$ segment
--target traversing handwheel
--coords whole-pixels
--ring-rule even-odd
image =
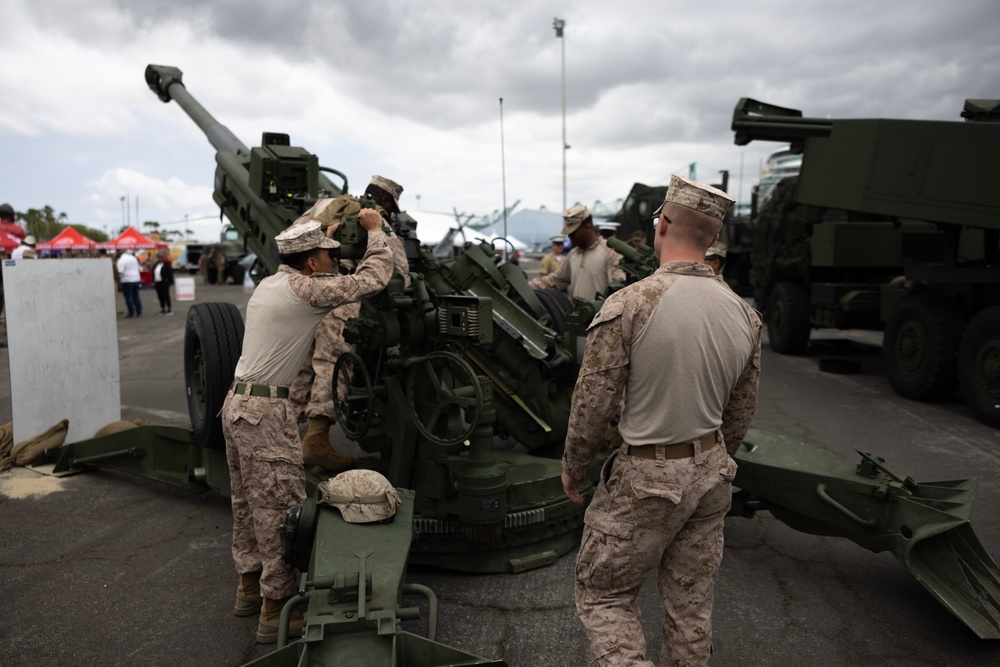
[[[414,424],[419,433],[432,442],[444,446],[459,444],[470,437],[478,425],[482,415],[484,403],[483,391],[478,376],[470,365],[456,354],[444,351],[436,351],[427,355],[423,361],[413,366],[407,378],[406,391]]]

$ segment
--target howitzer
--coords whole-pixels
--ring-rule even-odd
[[[345,390],[337,402],[338,421],[396,486],[407,490],[407,506],[394,525],[406,529],[409,560],[475,571],[518,571],[547,564],[575,546],[581,515],[562,495],[558,461],[568,418],[569,395],[577,374],[581,336],[599,304],[530,290],[521,269],[501,262],[490,244],[468,243],[459,259],[439,260],[423,247],[411,261],[411,287],[394,278],[384,292],[365,303],[346,331],[357,351],[341,358],[334,375]],[[968,527],[972,484],[911,485],[880,468],[860,482],[853,466],[827,453],[753,430],[736,456],[742,467],[735,484],[755,498],[738,504],[744,514],[754,509],[770,509],[795,528],[813,533],[842,535],[871,550],[891,550],[942,601],[959,589],[959,603],[944,603],[982,637],[1000,637],[997,609],[998,571]],[[212,421],[230,384],[242,337],[240,312],[228,304],[197,304],[190,311],[185,342],[185,365],[193,430],[147,426],[60,448],[49,455],[58,470],[109,467],[181,486],[229,491],[219,426]],[[286,531],[293,557],[304,570],[301,602],[308,600],[305,643],[314,651],[329,650],[361,626],[334,625],[329,618],[373,610],[361,602],[372,563],[362,555],[375,532],[357,531],[337,519],[336,512],[307,503]],[[223,183],[231,183],[229,212],[266,200],[251,190],[248,164],[217,155]],[[316,200],[307,191],[290,193],[249,217],[288,225]],[[385,638],[409,612],[390,607],[391,594],[382,594],[379,615],[363,630]],[[951,517],[929,529],[926,515],[888,522],[900,509],[922,502],[947,509]],[[386,554],[392,564],[385,590],[402,590],[404,556]],[[275,236],[261,222],[253,242],[266,253]],[[636,257],[633,280],[654,267],[647,253]],[[327,474],[313,468],[308,473],[310,496]],[[180,71],[171,71],[170,94],[180,98]],[[953,578],[957,571],[976,573],[975,580],[964,587]],[[298,163],[318,164],[302,157],[304,150],[288,148]],[[351,612],[322,606],[330,601],[354,606]],[[332,557],[335,549],[351,549],[349,557]],[[497,445],[498,439],[517,442],[513,449]],[[233,226],[250,232],[237,215]],[[208,115],[197,105],[191,117]],[[229,136],[214,124],[213,135]]]
[[[439,260],[425,247],[408,250],[412,283],[408,288],[398,275],[380,295],[362,304],[360,316],[350,321],[344,339],[356,345],[356,353],[344,355],[334,374],[347,397],[337,402],[338,421],[349,437],[373,456],[363,464],[379,469],[395,486],[413,489],[417,532],[412,559],[427,559],[439,566],[481,571],[515,571],[547,564],[573,547],[583,515],[562,495],[558,462],[577,368],[575,350],[563,343],[564,316],[573,309],[563,294],[531,291],[522,270],[503,262],[490,244],[468,243],[459,259]],[[146,71],[146,82],[162,101],[176,100],[216,147],[215,200],[258,257],[257,279],[278,267],[274,237],[322,197],[338,196],[344,191],[323,178],[317,157],[291,144],[286,134],[264,133],[260,148],[248,149],[186,92],[179,69],[150,65]],[[202,448],[219,450],[224,446],[218,414],[239,355],[242,326],[238,311],[221,304],[198,304],[190,310],[185,362],[194,431]],[[367,240],[360,227],[345,224],[337,230],[344,258],[361,257]],[[400,236],[419,224],[404,213],[393,218]],[[522,449],[494,452],[496,438],[516,440]]]

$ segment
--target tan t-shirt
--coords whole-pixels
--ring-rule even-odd
[[[528,285],[534,289],[568,289],[570,296],[593,300],[598,295],[604,295],[611,283],[625,281],[624,271],[617,266],[621,256],[609,248],[604,238],[598,238],[594,245],[585,250],[575,246],[559,264],[558,268],[547,276],[533,278]]]
[[[607,427],[621,412],[619,430],[626,443],[635,445],[670,444],[699,438],[719,428],[730,454],[740,445],[755,413],[760,370],[760,317],[737,296],[705,264],[693,262],[667,262],[652,275],[609,296],[590,326],[585,354],[573,396],[563,461],[564,472],[581,481],[596,453],[606,441]]]

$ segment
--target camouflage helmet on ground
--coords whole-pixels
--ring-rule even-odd
[[[343,472],[334,477],[319,484],[320,503],[330,505],[339,509],[344,520],[349,523],[369,523],[385,520],[393,517],[401,501],[398,493],[386,477],[375,471],[355,469]]]

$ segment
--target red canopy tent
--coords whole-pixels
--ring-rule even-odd
[[[35,250],[90,250],[98,247],[96,242],[84,236],[72,227],[66,226],[59,234],[49,241],[38,243]]]
[[[168,244],[151,240],[134,228],[130,226],[115,239],[107,242],[98,243],[96,247],[102,249],[125,250],[150,249],[165,249],[169,247]]]

